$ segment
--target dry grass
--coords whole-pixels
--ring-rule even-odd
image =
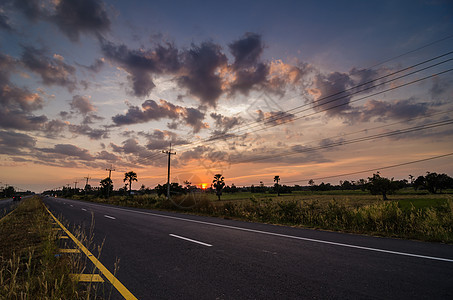
[[[112,289],[108,289],[102,284],[82,284],[72,280],[69,275],[73,273],[87,273],[87,258],[82,254],[58,255],[58,248],[73,248],[70,241],[64,242],[58,238],[59,233],[54,228],[49,215],[43,206],[39,197],[32,197],[22,201],[14,212],[3,219],[0,226],[0,299],[104,299],[110,297],[99,297],[110,294]],[[73,232],[84,244],[89,246],[93,244],[93,235],[94,223],[92,223],[91,234],[86,235],[80,228]],[[101,252],[102,246],[97,251]],[[95,268],[91,272],[96,272]]]

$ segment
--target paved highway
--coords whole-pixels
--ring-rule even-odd
[[[0,218],[4,216],[10,212],[14,206],[14,201],[13,203],[12,198],[8,198],[10,199],[6,199],[0,200]],[[16,203],[18,203],[17,201]]]
[[[61,216],[72,224],[90,227],[92,212],[95,218],[95,236],[98,243],[106,238],[100,260],[111,272],[116,258],[120,258],[120,269],[117,277],[138,299],[308,299],[453,299],[453,246],[440,244],[365,236],[244,222],[197,216],[120,207],[56,198],[44,198],[44,202],[56,216]]]

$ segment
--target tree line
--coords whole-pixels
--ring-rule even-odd
[[[207,188],[208,192],[215,192],[220,201],[222,193],[230,193],[245,192],[258,193],[283,194],[289,194],[295,191],[313,191],[356,190],[369,191],[371,194],[382,195],[384,200],[387,200],[387,195],[392,194],[401,189],[411,187],[417,190],[426,190],[431,193],[440,193],[447,189],[453,189],[453,178],[445,174],[440,174],[433,172],[427,172],[425,176],[419,176],[416,178],[409,174],[408,179],[398,180],[386,178],[378,172],[365,179],[363,178],[356,181],[341,180],[338,186],[323,182],[316,184],[314,180],[309,180],[305,186],[299,185],[288,186],[280,184],[281,179],[279,175],[274,176],[273,180],[276,183],[272,186],[266,186],[262,181],[257,185],[238,187],[233,183],[230,185],[225,184],[225,177],[221,174],[215,174],[211,186]],[[132,190],[132,183],[138,180],[137,173],[130,171],[124,174],[123,181],[126,185],[114,191],[112,179],[108,177],[100,181],[99,187],[92,187],[88,185],[83,189],[74,189],[63,187],[62,191],[47,191],[43,193],[56,193],[65,196],[77,193],[95,195],[103,197],[108,197],[111,195],[153,194],[166,195],[167,189],[167,184],[159,184],[153,188],[146,188],[143,184],[139,190]],[[177,183],[171,183],[170,187],[172,194],[185,194],[195,191],[200,191],[201,189],[185,180],[184,185]]]

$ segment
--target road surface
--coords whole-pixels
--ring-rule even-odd
[[[57,198],[44,198],[44,202],[54,214],[74,224],[89,228],[92,213],[95,219],[95,236],[97,244],[105,240],[100,260],[112,273],[115,259],[120,257],[120,269],[116,277],[139,299],[346,299],[453,299],[453,246],[449,245],[339,233],[220,219],[207,217],[112,206]]]

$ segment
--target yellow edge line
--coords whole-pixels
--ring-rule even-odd
[[[6,215],[1,218],[0,221],[1,222],[2,221],[7,217],[13,213],[17,208],[17,207],[14,209]]]
[[[74,280],[76,280],[80,282],[105,282],[99,274],[69,274],[70,278]]]
[[[48,212],[57,223],[85,254],[94,264],[107,279],[118,291],[126,300],[138,300],[106,267],[105,268],[102,264],[79,240],[51,213],[47,207],[43,203],[43,205]]]

